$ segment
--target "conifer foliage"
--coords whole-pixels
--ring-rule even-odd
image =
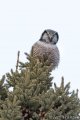
[[[18,53],[18,57],[16,66],[16,70],[14,72],[11,68],[11,72],[7,73],[5,77],[4,75],[0,81],[0,120],[80,120],[80,100],[78,96],[78,91],[79,90],[70,92],[70,83],[69,83],[66,85],[64,85],[64,78],[62,77],[60,86],[58,87],[55,82],[54,85],[53,89],[52,87],[52,83],[53,77],[51,77],[51,66],[48,66],[46,62],[44,64],[44,61],[40,62],[39,60],[32,57],[27,54],[27,62],[25,63],[19,61],[19,51]]]

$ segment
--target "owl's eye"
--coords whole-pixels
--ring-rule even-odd
[[[55,34],[52,38],[51,42],[54,44],[56,44],[58,40],[58,36]]]

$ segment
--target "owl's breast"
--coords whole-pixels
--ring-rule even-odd
[[[43,42],[39,41],[37,42],[33,45],[33,54],[35,57],[38,56],[42,56],[49,53],[49,49],[51,52],[51,46]]]
[[[43,59],[43,57],[46,57],[44,58],[50,62],[48,63],[53,63],[54,66],[58,66],[59,60],[59,51],[56,45],[50,44],[43,42],[40,41],[36,42],[33,46],[33,55],[34,57],[38,57],[39,59]]]

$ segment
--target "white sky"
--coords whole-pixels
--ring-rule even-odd
[[[59,40],[58,45],[60,52],[61,58],[59,68],[52,72],[52,74],[54,77],[54,81],[59,85],[61,81],[61,77],[64,76],[65,80],[65,83],[71,82],[71,89],[80,89],[80,0],[0,0],[0,77],[7,72],[9,72],[11,68],[15,69],[16,59],[17,55],[17,51],[20,50],[21,52],[20,60],[25,61],[25,57],[24,52],[28,52],[28,54],[30,50],[32,45],[40,38],[41,34],[44,30],[45,29],[52,29],[59,32]]]

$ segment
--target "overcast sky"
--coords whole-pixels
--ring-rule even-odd
[[[53,83],[54,82],[55,82],[59,85],[61,81],[61,77],[64,76],[65,80],[65,83],[71,82],[71,89],[80,89],[80,0],[0,0],[0,77],[7,72],[9,72],[12,67],[15,71],[15,68],[17,55],[17,51],[19,50],[21,51],[20,60],[22,61],[26,61],[25,57],[24,52],[28,52],[29,54],[32,45],[40,38],[41,34],[44,30],[45,29],[52,29],[58,32],[59,34],[59,41],[57,45],[60,51],[60,63],[58,69],[57,69],[51,73],[54,77]]]

